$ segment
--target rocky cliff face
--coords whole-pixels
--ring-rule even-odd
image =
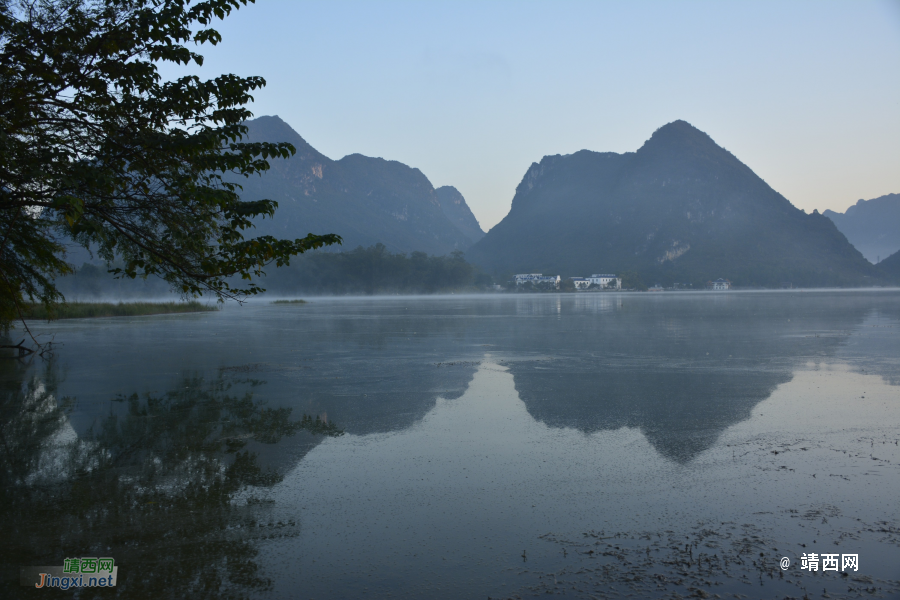
[[[530,167],[517,189],[509,214],[467,253],[470,259],[499,274],[518,272],[547,272],[571,276],[602,272],[636,271],[649,280],[665,284],[677,282],[699,283],[724,276],[739,285],[777,286],[790,280],[794,285],[860,285],[879,276],[825,216],[804,214],[705,133],[680,120],[659,128],[637,152],[622,154],[582,151],[566,156],[548,156]]]
[[[257,224],[257,233],[284,238],[302,237],[309,233],[335,233],[343,237],[345,249],[382,243],[393,252],[420,251],[440,256],[456,250],[465,250],[473,244],[472,229],[462,220],[462,230],[446,213],[433,186],[421,171],[398,162],[352,154],[336,161],[321,154],[276,115],[248,121],[249,141],[290,142],[298,152],[290,159],[270,159],[271,169],[261,176],[237,182],[244,186],[243,197],[250,199],[269,198],[279,203],[274,219],[262,219]],[[460,194],[460,204],[456,208],[458,214],[471,213]]]
[[[438,199],[442,210],[445,215],[455,226],[474,242],[479,241],[484,235],[484,233],[461,193],[454,186],[443,186],[435,190]]]
[[[872,263],[876,263],[900,250],[900,194],[889,194],[869,201],[861,199],[844,213],[827,210],[822,213],[832,220],[837,227],[858,250]]]

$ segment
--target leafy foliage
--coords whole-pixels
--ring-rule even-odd
[[[265,86],[263,78],[223,75],[205,81],[193,75],[163,82],[156,66],[161,62],[202,65],[203,57],[187,45],[217,44],[222,36],[210,25],[252,0],[171,0],[40,0],[18,3],[0,0],[0,288],[0,324],[9,325],[26,299],[49,305],[62,299],[52,280],[72,270],[65,262],[64,239],[94,248],[105,260],[122,259],[116,275],[131,278],[158,275],[185,295],[213,294],[221,299],[260,292],[251,277],[262,275],[267,264],[288,265],[291,256],[341,240],[337,235],[312,235],[290,241],[267,236],[244,239],[255,217],[273,217],[277,204],[270,200],[241,201],[238,180],[266,171],[269,157],[289,158],[296,151],[289,143],[243,142],[251,92]]]

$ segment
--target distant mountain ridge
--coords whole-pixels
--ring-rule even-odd
[[[453,188],[438,193],[422,172],[399,162],[352,154],[335,161],[320,153],[277,116],[264,116],[247,122],[249,133],[246,142],[290,142],[298,150],[291,159],[270,159],[271,169],[261,176],[237,181],[244,187],[243,196],[249,199],[268,198],[280,203],[274,219],[260,219],[252,235],[268,234],[281,238],[298,238],[311,232],[316,234],[335,233],[342,236],[344,250],[381,243],[392,252],[422,252],[442,256],[456,250],[465,250],[484,235],[461,194]]]
[[[570,276],[604,272],[636,271],[650,283],[690,282],[700,284],[723,276],[738,285],[776,287],[787,281],[799,286],[862,285],[875,282],[880,275],[824,215],[801,212],[730,153],[716,144],[708,135],[682,120],[660,127],[638,151],[623,154],[580,151],[568,156],[548,156],[531,165],[517,188],[509,214],[467,252],[469,259],[499,275],[521,272],[542,272]]]
[[[900,250],[900,194],[889,194],[870,200],[861,199],[843,213],[826,210],[822,213],[834,222],[837,227],[858,250],[872,263],[876,263]]]

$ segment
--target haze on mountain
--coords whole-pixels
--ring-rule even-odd
[[[270,159],[271,169],[261,176],[238,181],[244,188],[242,196],[247,199],[268,198],[279,202],[274,219],[257,220],[257,233],[291,239],[304,236],[311,232],[316,234],[335,233],[343,237],[343,250],[382,243],[390,252],[419,252],[444,256],[455,250],[465,250],[484,234],[462,195],[455,188],[447,187],[436,190],[422,172],[399,162],[353,154],[335,161],[320,153],[277,116],[264,116],[247,122],[249,133],[246,142],[289,142],[295,146],[297,153],[290,159]]]
[[[822,213],[834,222],[837,227],[858,250],[872,263],[876,263],[900,250],[900,194],[889,194],[869,200],[860,199],[855,205],[851,206],[843,213],[827,210]]]
[[[581,151],[565,156],[547,156],[529,168],[516,190],[509,214],[468,251],[466,257],[497,275],[534,272],[574,276],[605,272],[637,271],[647,283],[669,284],[679,282],[702,285],[707,281],[725,277],[737,285],[777,287],[789,281],[794,286],[864,285],[879,282],[879,272],[854,248],[826,216],[801,212],[729,152],[717,145],[708,135],[684,121],[675,121],[658,129],[638,151],[624,154]]]

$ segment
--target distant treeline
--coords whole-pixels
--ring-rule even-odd
[[[316,252],[293,258],[290,266],[271,270],[259,284],[274,294],[337,295],[409,294],[427,294],[456,291],[481,291],[493,283],[493,279],[465,260],[463,252],[455,251],[447,256],[430,256],[422,252],[392,253],[381,243],[365,248],[359,247],[348,252]]]
[[[456,251],[447,256],[430,256],[422,252],[392,253],[381,243],[367,248],[360,247],[346,252],[317,251],[294,257],[288,267],[268,267],[266,277],[254,281],[271,296],[427,294],[458,292],[491,292],[494,284],[501,284],[507,292],[575,292],[574,284],[567,276],[562,279],[560,287],[516,286],[511,275],[493,277],[466,261],[463,252]],[[165,281],[154,277],[146,280],[114,279],[107,267],[86,263],[73,274],[57,280],[57,286],[69,302],[78,301],[158,299],[178,297]],[[650,283],[673,287],[669,280],[680,281],[657,273],[619,272],[624,289],[645,291]],[[706,281],[693,281],[683,278],[679,288],[701,290],[706,288]],[[791,287],[815,287],[810,280],[796,278],[788,283]],[[900,273],[898,254],[882,263],[888,264],[893,259],[895,269]],[[831,285],[841,285],[842,281],[834,281]],[[237,287],[246,282],[234,281]],[[900,282],[900,274],[894,278]]]
[[[27,306],[23,314],[24,318],[44,320],[128,316],[138,316],[194,312],[215,311],[218,307],[214,305],[208,305],[195,301],[188,302],[165,302],[153,303],[149,302],[109,303],[99,303],[67,302],[55,307],[49,312],[45,306],[38,304],[32,304]]]
[[[386,294],[426,294],[485,290],[493,283],[493,279],[465,260],[463,252],[456,251],[447,256],[430,256],[422,252],[407,254],[389,252],[382,243],[366,248],[360,247],[347,252],[313,252],[293,258],[289,266],[267,268],[267,276],[253,281],[272,295],[361,295]],[[132,299],[175,295],[166,282],[155,278],[144,280],[114,279],[107,267],[85,263],[75,274],[59,279],[57,285],[69,301],[99,298],[118,299]]]

